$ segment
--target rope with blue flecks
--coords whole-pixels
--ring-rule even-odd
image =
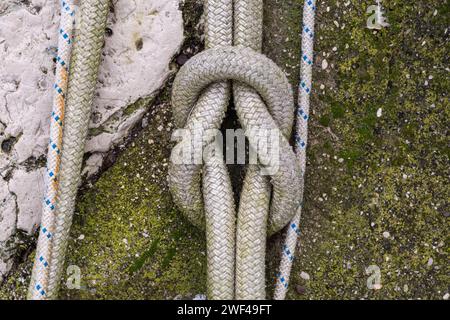
[[[53,223],[54,219],[54,211],[56,207],[56,201],[58,186],[58,177],[60,166],[65,104],[65,97],[67,92],[69,73],[70,57],[72,49],[73,33],[75,21],[75,12],[76,8],[73,0],[60,1],[60,23],[58,31],[58,49],[55,58],[56,65],[53,101],[53,106],[51,114],[50,131],[50,138],[47,156],[47,168],[45,178],[45,183],[46,187],[43,205],[40,232],[37,248],[36,260],[34,264],[30,286],[29,295],[29,299],[45,299],[47,292],[48,278],[52,236],[54,231]]]
[[[67,68],[69,55],[62,56],[62,51],[58,52],[57,67],[62,66],[65,82],[57,83],[56,90],[58,94],[55,101],[60,101],[65,98],[65,109],[57,109],[52,115],[53,126],[60,124],[62,128],[52,128],[56,135],[51,135],[52,141],[49,153],[48,176],[50,176],[45,203],[32,278],[29,289],[29,299],[56,299],[62,272],[67,242],[72,221],[76,196],[81,177],[80,173],[96,84],[104,39],[107,16],[109,9],[109,0],[83,0],[79,8],[81,15],[77,15],[77,26],[74,30],[75,34],[73,52],[71,56],[69,77],[67,85]],[[63,14],[61,19],[60,46],[71,42],[72,37],[67,24],[72,15]],[[62,12],[74,5],[75,1],[63,1],[62,6]],[[56,166],[51,162],[54,156],[53,152],[60,156],[56,161]]]
[[[303,13],[301,65],[300,74],[301,76],[298,94],[298,102],[296,120],[296,135],[295,139],[296,143],[296,153],[301,165],[301,171],[303,175],[302,182],[304,185],[304,176],[306,165],[306,150],[308,130],[308,124],[310,105],[310,96],[312,88],[312,71],[313,59],[314,29],[314,24],[316,5],[314,0],[306,0],[304,4]],[[287,290],[298,237],[300,233],[299,226],[301,215],[301,205],[291,222],[286,232],[285,240],[282,249],[282,254],[274,297],[277,300],[285,298]],[[300,198],[303,200],[303,193]]]

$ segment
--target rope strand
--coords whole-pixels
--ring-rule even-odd
[[[29,289],[29,299],[56,299],[64,263],[64,259],[73,215],[77,191],[81,178],[80,174],[92,105],[97,80],[107,16],[109,9],[109,0],[83,0],[80,7],[81,20],[76,22],[79,29],[75,29],[75,42],[71,58],[69,78],[67,83],[67,72],[64,78],[67,84],[67,95],[62,87],[55,88],[66,100],[64,112],[64,125],[63,132],[59,131],[57,138],[62,142],[58,152],[61,156],[55,175],[59,172],[58,178],[57,191],[52,190],[53,198],[45,200],[45,205],[50,206],[51,211],[44,211],[32,279]],[[72,43],[68,30],[63,29],[60,40],[68,44]],[[62,12],[73,3],[68,1],[62,1]],[[62,17],[61,23],[65,25],[69,18],[67,14]]]
[[[28,298],[37,300],[44,299],[48,296],[48,287],[49,265],[51,258],[51,244],[54,231],[54,214],[56,207],[56,199],[59,186],[58,179],[60,167],[65,106],[69,75],[70,59],[72,49],[76,10],[73,0],[62,0],[60,3],[60,10],[61,16],[58,31],[59,36],[58,41],[58,50],[55,58],[56,64],[53,104],[50,125],[50,138],[47,156],[47,168],[45,178],[45,182],[46,188],[42,208],[42,212],[40,230],[36,253],[29,290]]]
[[[301,182],[304,186],[304,181],[306,165],[306,151],[308,131],[308,125],[310,105],[310,96],[312,88],[313,42],[314,44],[314,23],[316,7],[315,0],[305,0],[303,11],[302,42],[301,56],[300,83],[298,90],[298,103],[296,115],[295,150],[301,166],[302,181]],[[279,300],[285,299],[288,287],[291,271],[296,249],[297,239],[300,233],[299,226],[302,206],[300,206],[290,223],[287,229],[284,243],[282,249],[282,254],[274,295],[274,299]],[[303,191],[299,199],[303,202]]]

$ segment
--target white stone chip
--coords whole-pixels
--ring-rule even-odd
[[[310,280],[310,275],[307,273],[303,271],[300,273],[300,277],[305,280]]]
[[[376,115],[378,118],[382,116],[382,108],[378,108]]]

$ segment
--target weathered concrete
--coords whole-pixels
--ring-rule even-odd
[[[27,1],[9,0],[0,4],[0,177],[0,234],[0,275],[9,268],[8,259],[15,244],[14,236],[17,230],[22,230],[29,234],[36,228],[40,218],[40,202],[43,192],[43,180],[42,176],[48,139],[49,121],[53,90],[53,56],[57,42],[57,30],[59,18],[59,0],[35,0]],[[90,134],[86,148],[87,158],[84,173],[88,175],[95,174],[102,164],[104,155],[129,135],[130,130],[143,116],[149,103],[165,82],[170,72],[169,62],[178,50],[182,41],[182,19],[177,0],[146,0],[120,1],[116,0],[112,3],[99,79],[90,127]]]
[[[390,27],[375,32],[366,28],[366,3],[356,0],[344,1],[318,1],[313,103],[311,117],[305,204],[301,227],[301,236],[288,297],[292,299],[420,299],[449,299],[448,251],[449,209],[447,123],[449,116],[447,93],[449,89],[445,41],[448,36],[445,5],[439,0],[411,4],[404,0],[390,1],[386,10]],[[172,118],[167,90],[146,120],[147,126],[120,156],[114,166],[103,175],[95,185],[80,196],[66,264],[79,265],[82,275],[82,290],[68,290],[63,282],[62,298],[133,298],[137,299],[191,297],[205,291],[205,240],[203,235],[189,224],[174,208],[165,181]],[[265,0],[265,52],[287,71],[294,87],[298,84],[299,40],[302,0]],[[0,298],[23,298],[33,256],[23,248],[23,260],[0,289]],[[187,40],[182,55],[175,60],[183,61],[199,48],[199,2],[187,1],[184,10]],[[273,288],[273,275],[278,261],[281,236],[275,236],[269,243],[267,286]],[[381,283],[371,282],[376,266],[381,273]],[[367,288],[368,279],[374,288]]]

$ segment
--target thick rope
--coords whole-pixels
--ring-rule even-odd
[[[296,143],[295,147],[296,153],[301,165],[302,179],[301,183],[304,184],[304,175],[306,167],[306,150],[308,130],[308,124],[310,104],[310,96],[312,88],[312,70],[313,60],[314,28],[314,22],[316,7],[315,0],[305,0],[303,11],[302,42],[301,61],[300,75],[301,76],[298,94],[299,100],[296,116]],[[281,300],[285,298],[287,291],[294,255],[296,250],[297,238],[299,234],[299,226],[301,215],[301,205],[298,209],[287,230],[284,243],[282,249],[282,255],[274,295],[274,299]],[[303,192],[299,197],[303,201]]]
[[[54,212],[56,205],[56,201],[58,186],[58,179],[60,166],[65,105],[65,97],[67,93],[70,58],[72,47],[76,8],[73,0],[64,0],[60,2],[60,12],[61,16],[58,31],[58,50],[55,58],[56,64],[54,91],[50,127],[50,138],[47,156],[47,168],[45,178],[46,189],[42,209],[42,214],[40,230],[36,253],[36,259],[33,268],[29,291],[28,299],[43,299],[47,296],[48,276],[49,270],[48,265],[51,255],[51,239],[53,234]]]
[[[243,185],[239,207],[237,224],[236,271],[236,299],[265,299],[265,264],[267,221],[277,216],[269,215],[270,195],[271,189],[268,177],[260,174],[257,166],[249,165]],[[258,52],[262,50],[262,43],[263,1],[257,1],[237,0],[235,4],[235,12],[234,45],[246,46]],[[254,124],[250,117],[254,111],[247,106],[256,105],[260,110],[265,111],[265,103],[261,99],[256,91],[236,81],[233,85],[234,100],[237,113],[245,129],[247,129],[245,118],[250,123]],[[284,117],[293,111],[293,106],[290,108],[275,110],[270,109],[276,123],[286,138],[290,136],[292,128],[292,121],[288,116],[284,122]],[[280,153],[290,149],[288,143],[284,141],[284,149]],[[280,164],[285,160],[279,158]],[[279,190],[274,183],[275,191]],[[266,119],[270,119],[270,115],[266,115]],[[287,186],[282,192],[289,190]],[[249,117],[245,114],[250,111]],[[282,208],[288,213],[287,209]],[[273,221],[268,223],[271,225]]]
[[[262,0],[234,0],[219,0],[207,0],[206,7],[207,46],[212,47],[189,60],[180,70],[174,82],[172,100],[176,126],[196,133],[202,140],[184,139],[174,148],[169,173],[170,188],[176,203],[192,222],[201,227],[206,225],[208,264],[208,299],[265,299],[265,249],[266,235],[279,231],[291,220],[298,206],[301,192],[300,165],[288,141],[293,124],[294,110],[292,90],[284,73],[268,58],[256,52],[261,49],[262,23]],[[234,102],[239,119],[252,148],[258,152],[258,160],[266,165],[265,169],[278,165],[278,169],[271,173],[270,178],[262,174],[261,165],[248,166],[239,205],[236,228],[232,188],[220,151],[202,163],[182,163],[178,161],[183,150],[190,150],[189,160],[194,160],[197,154],[210,147],[215,137],[208,133],[208,129],[219,129],[227,108],[229,93],[225,83],[222,92],[216,89],[217,83],[233,79]],[[269,143],[267,152],[261,152],[257,147],[268,142],[260,135],[251,133],[256,130],[279,133],[279,150]],[[234,48],[225,43],[212,46],[211,38],[230,40],[227,30],[231,30],[233,13],[234,17]],[[194,146],[197,141],[200,145],[200,150]]]
[[[66,100],[59,178],[59,186],[56,198],[48,220],[43,220],[39,238],[39,242],[49,241],[46,245],[38,247],[32,280],[29,290],[29,297],[33,299],[51,299],[56,298],[62,271],[69,232],[72,220],[76,196],[81,177],[80,173],[91,110],[100,62],[107,17],[109,9],[109,0],[83,0],[80,7],[81,17],[77,24],[78,28],[75,32],[75,41],[70,68],[70,75]],[[47,257],[44,264],[45,272],[36,264],[42,263],[40,258],[43,254]]]

